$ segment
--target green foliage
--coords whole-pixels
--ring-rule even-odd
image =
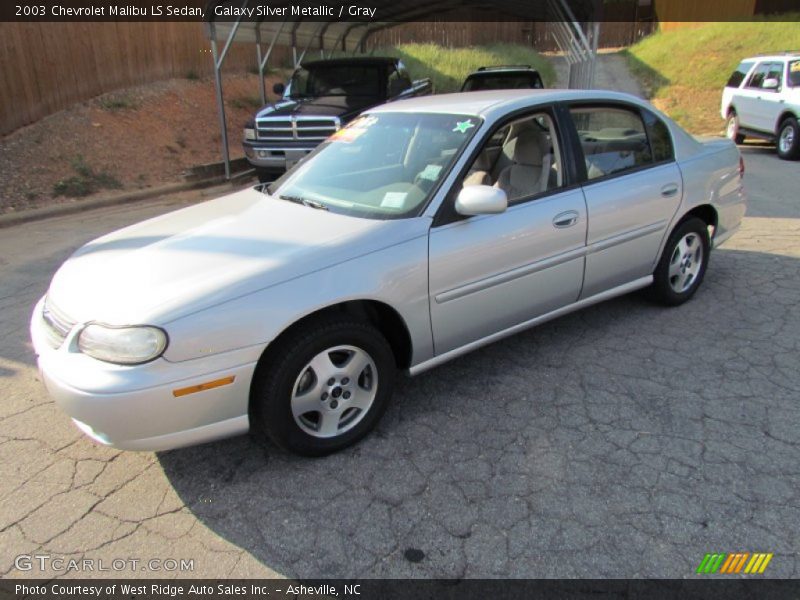
[[[84,160],[82,156],[77,156],[72,162],[72,167],[76,175],[61,180],[56,183],[53,188],[53,192],[54,196],[76,197],[83,197],[91,194],[103,189],[119,189],[123,186],[120,181],[105,171],[98,172],[91,168]]]
[[[192,81],[196,81],[200,79],[200,78],[199,74],[194,70],[192,69],[188,71],[186,75],[186,79]]]
[[[685,126],[702,130],[722,124],[718,111],[722,89],[730,75],[742,59],[754,55],[800,49],[800,28],[797,23],[797,16],[784,15],[780,17],[754,17],[752,21],[706,23],[698,26],[658,32],[642,40],[624,52],[632,70],[652,99],[663,104],[670,114]]]
[[[407,66],[413,78],[431,77],[436,93],[458,92],[462,84],[469,73],[482,66],[517,64],[529,65],[539,71],[546,86],[551,86],[555,80],[555,71],[548,61],[532,48],[514,44],[498,44],[461,48],[448,48],[433,44],[405,44],[397,46],[378,49],[371,53],[376,56],[390,56],[400,58]]]

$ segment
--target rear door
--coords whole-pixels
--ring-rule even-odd
[[[680,204],[683,190],[681,173],[674,159],[672,140],[666,124],[650,111],[625,103],[596,104],[576,103],[569,108],[582,157],[581,174],[588,212],[586,268],[581,298],[585,298],[650,275],[654,269],[659,248],[668,226]]]

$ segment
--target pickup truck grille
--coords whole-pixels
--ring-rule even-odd
[[[43,309],[42,316],[44,324],[44,331],[49,345],[57,350],[63,343],[67,335],[72,329],[76,323],[68,318],[55,307],[46,299]]]
[[[325,139],[340,128],[340,120],[336,117],[313,117],[293,116],[291,117],[270,117],[262,119],[258,119],[256,125],[257,139],[261,140],[280,141],[299,140],[320,141]]]

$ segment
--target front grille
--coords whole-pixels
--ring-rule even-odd
[[[46,298],[43,309],[42,316],[44,324],[44,331],[48,342],[51,347],[58,349],[63,343],[67,335],[72,329],[76,323],[68,318],[61,312]]]
[[[336,117],[294,117],[270,117],[257,120],[256,128],[258,140],[286,141],[291,140],[324,140],[340,128],[340,120]]]

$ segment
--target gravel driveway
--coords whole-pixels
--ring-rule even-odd
[[[118,558],[193,559],[193,576],[548,577],[690,577],[706,552],[775,552],[767,573],[771,577],[798,577],[800,485],[800,359],[800,211],[791,182],[796,181],[797,163],[780,162],[768,148],[748,147],[746,179],[753,201],[741,232],[714,255],[704,285],[693,301],[674,309],[658,308],[632,294],[563,318],[478,351],[418,377],[401,381],[394,401],[377,431],[356,447],[325,459],[302,459],[254,444],[248,437],[164,453],[124,453],[96,446],[83,438],[43,392],[28,340],[27,323],[34,301],[44,292],[51,274],[75,247],[96,235],[196,200],[197,193],[33,223],[0,232],[0,573],[13,577],[63,573],[16,570],[13,559],[22,553],[110,560]],[[171,576],[182,573],[138,570],[110,575]]]

